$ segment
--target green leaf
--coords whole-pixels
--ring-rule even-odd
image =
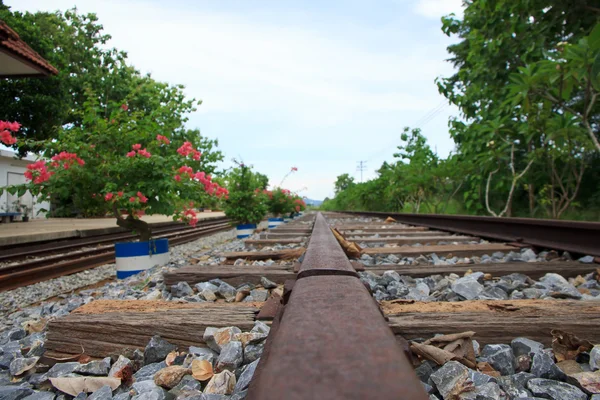
[[[10,186],[6,188],[7,192],[14,196],[17,192],[17,187],[13,186]]]
[[[588,38],[588,44],[591,50],[595,51],[600,49],[600,23],[597,23],[590,34]]]

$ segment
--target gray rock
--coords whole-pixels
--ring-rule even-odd
[[[533,395],[549,399],[580,400],[587,400],[587,395],[575,386],[566,383],[547,379],[535,378],[528,381],[527,387],[531,391]]]
[[[484,385],[491,382],[496,383],[497,381],[495,378],[491,376],[477,371],[469,370],[469,375],[470,379],[473,383],[475,386],[479,386]]]
[[[465,277],[458,279],[451,285],[452,290],[456,293],[468,300],[472,300],[477,298],[482,291],[484,290],[484,286],[482,285],[469,275]]]
[[[112,393],[112,388],[106,385],[92,393],[87,399],[88,400],[98,400],[111,399],[113,398]]]
[[[474,391],[467,392],[460,395],[460,400],[499,400],[501,395],[501,390],[498,384],[493,382],[489,382],[480,386],[476,386]]]
[[[253,327],[250,332],[263,333],[268,335],[270,331],[270,327],[266,324],[263,322],[259,320],[256,320]]]
[[[225,344],[222,348],[216,364],[216,371],[220,372],[224,370],[229,370],[233,372],[242,364],[243,360],[243,349],[241,341],[230,341],[229,343]]]
[[[488,286],[479,294],[478,299],[486,300],[504,300],[508,299],[508,295],[506,291],[505,292],[502,288],[495,286],[497,287]]]
[[[190,286],[187,282],[183,281],[181,281],[176,284],[171,286],[171,292],[173,296],[178,297],[192,296],[194,293],[193,289]]]
[[[262,286],[266,289],[273,289],[277,287],[277,284],[271,281],[265,277],[261,277],[260,282]]]
[[[219,286],[218,290],[218,294],[225,299],[228,300],[235,298],[236,294],[236,289],[232,286],[224,282]]]
[[[23,398],[23,400],[54,400],[56,397],[55,393],[54,393],[47,391],[40,391],[32,394]]]
[[[246,364],[250,363],[260,358],[262,354],[264,347],[264,341],[263,343],[253,344],[249,344],[245,346],[243,353],[243,363]]]
[[[7,337],[8,341],[15,341],[20,340],[26,337],[27,333],[24,329],[20,328],[15,328],[13,329],[12,329],[8,332]]]
[[[513,375],[515,372],[515,358],[512,349],[509,345],[499,344],[497,345],[487,345],[482,349],[481,358],[488,362],[495,370],[501,373],[501,375]]]
[[[58,363],[53,366],[47,373],[48,378],[60,377],[63,376],[74,373],[75,369],[80,365],[78,362],[67,362],[65,363]]]
[[[122,393],[116,394],[113,396],[113,400],[129,400],[131,396],[129,392],[124,392],[126,393]]]
[[[525,261],[533,261],[537,259],[537,256],[535,252],[531,249],[527,249],[521,252],[521,258]]]
[[[195,359],[205,360],[211,363],[212,364],[213,363],[215,359],[217,359],[218,355],[216,352],[209,348],[190,346],[188,350],[188,354],[193,355]]]
[[[209,282],[202,282],[194,285],[198,292],[202,292],[204,290],[209,290],[213,292],[217,292],[219,287]]]
[[[387,288],[387,292],[393,299],[398,298],[406,296],[409,292],[409,288],[405,285],[402,283],[398,281],[392,281],[388,284]]]
[[[250,292],[250,296],[252,296],[255,302],[256,301],[260,301],[258,302],[266,301],[268,297],[268,292],[267,290],[255,289]]]
[[[546,353],[542,352],[534,354],[530,372],[536,376],[537,378],[541,378],[557,380],[566,380],[566,376],[555,363],[552,357]]]
[[[173,351],[178,347],[168,342],[157,335],[154,335],[151,339],[146,347],[144,351],[144,364],[150,364],[159,362],[165,359],[168,354]]]
[[[81,364],[75,368],[74,372],[83,375],[103,376],[107,376],[109,372],[110,368],[110,358],[106,358],[102,360],[92,361],[86,364]]]
[[[439,392],[445,399],[457,384],[462,382],[468,378],[469,371],[468,368],[456,361],[449,361],[431,375],[431,379]]]
[[[229,400],[241,400],[245,399],[247,394],[247,390],[244,390],[238,393],[234,393],[231,397],[230,395]]]
[[[544,349],[544,345],[542,343],[522,337],[518,337],[511,341],[511,347],[513,351],[515,357],[523,355],[528,355],[532,357],[535,354],[540,353]]]
[[[499,378],[498,382],[501,388],[507,395],[509,399],[522,398],[530,397],[531,393],[523,386],[527,383],[522,384],[517,381],[513,380],[514,375],[510,376],[504,376]]]
[[[238,393],[246,389],[247,389],[254,374],[256,367],[261,359],[258,359],[243,367],[241,374],[237,380],[234,390],[234,393]]]
[[[24,398],[34,393],[32,389],[26,387],[14,386],[2,386],[0,389],[0,400],[19,400]]]
[[[191,396],[189,395],[195,392],[195,391],[199,391],[201,395],[202,386],[201,382],[200,382],[195,379],[190,375],[185,375],[182,379],[178,384],[169,391],[169,393],[175,396],[179,397],[181,396],[185,398]]]
[[[9,368],[10,374],[14,376],[20,375],[34,367],[37,362],[39,358],[37,357],[24,358],[20,357],[21,358],[14,358],[11,362]]]
[[[159,388],[133,396],[130,400],[169,400],[173,399],[173,396],[163,389],[159,387]]]
[[[421,381],[427,383],[429,380],[431,375],[434,371],[434,370],[432,366],[429,362],[425,361],[415,369],[415,372]]]
[[[152,380],[155,374],[160,370],[167,366],[165,362],[156,363],[148,364],[139,369],[133,376],[136,382],[139,382],[148,380]]]
[[[590,264],[594,263],[594,257],[589,255],[587,256],[581,257],[578,261],[582,263]]]
[[[593,372],[599,369],[600,369],[600,345],[595,345],[590,352],[590,357],[589,364]]]

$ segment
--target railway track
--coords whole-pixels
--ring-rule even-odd
[[[99,358],[132,346],[144,349],[151,335],[159,335],[185,352],[187,346],[204,346],[211,341],[211,328],[250,330],[256,319],[271,324],[260,359],[252,363],[253,379],[246,378],[251,364],[232,370],[242,383],[222,393],[237,399],[477,399],[516,398],[504,377],[519,372],[531,373],[533,381],[515,389],[532,397],[588,399],[596,389],[566,383],[534,368],[535,358],[526,365],[503,364],[488,353],[503,343],[510,349],[513,339],[526,337],[550,348],[557,339],[550,333],[557,328],[595,344],[600,342],[600,301],[600,284],[579,283],[575,292],[553,286],[544,293],[543,299],[514,295],[541,293],[545,278],[561,284],[568,278],[597,275],[597,246],[587,239],[578,244],[571,237],[557,243],[555,230],[563,228],[575,237],[598,237],[600,224],[566,224],[542,222],[502,220],[503,228],[476,221],[463,222],[466,226],[445,225],[432,219],[419,221],[392,214],[394,222],[383,222],[390,214],[356,213],[317,214],[263,233],[246,241],[247,251],[221,253],[221,265],[191,265],[163,274],[164,286],[173,293],[183,282],[191,288],[198,284],[231,285],[239,289],[275,283],[266,302],[244,304],[242,296],[214,302],[188,303],[178,311],[164,302],[139,305],[151,309],[142,314],[130,310],[136,302],[113,301],[50,322],[45,345],[51,355],[58,357],[75,354],[84,346],[88,355]],[[436,347],[446,358],[437,365],[426,350],[436,346],[429,339],[439,335],[450,344]],[[466,351],[460,356],[460,346],[480,351],[479,357]],[[214,394],[210,382],[195,389]],[[222,354],[215,353],[214,366],[220,370]],[[344,241],[337,241],[330,228],[342,233]],[[264,263],[264,260],[291,260],[296,263]],[[583,262],[569,260],[584,255]],[[560,254],[568,249],[573,255]],[[454,371],[460,375],[446,377]],[[459,374],[469,372],[468,379]],[[194,318],[180,321],[191,314]]]
[[[9,263],[0,267],[0,291],[4,291],[50,279],[86,270],[113,262],[115,257],[114,246],[115,241],[127,241],[136,237],[128,233],[117,233],[82,239],[65,240],[60,242],[37,245],[30,244],[11,249],[0,256],[0,261],[9,262],[35,256],[39,258]],[[183,244],[211,234],[230,229],[232,224],[225,217],[199,221],[195,228],[179,223],[175,225],[170,224],[153,229],[154,238],[168,238],[170,245]]]

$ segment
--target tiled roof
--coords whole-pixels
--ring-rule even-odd
[[[23,41],[16,32],[9,27],[4,21],[0,20],[0,48],[13,54],[16,54],[19,58],[24,59],[30,63],[34,64],[37,68],[36,69],[41,70],[44,75],[52,74],[54,75],[58,74],[58,70],[49,63]]]

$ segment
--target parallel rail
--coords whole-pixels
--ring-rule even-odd
[[[479,216],[393,213],[377,212],[366,212],[344,211],[345,214],[368,216],[384,218],[389,216],[402,223],[429,227],[437,230],[468,234],[474,236],[509,242],[516,242],[540,248],[560,250],[583,255],[589,255],[600,257],[600,222],[589,222],[543,219],[515,218],[503,218]]]
[[[87,249],[74,253],[67,253],[0,267],[0,291],[8,290],[93,268],[113,262],[115,258],[114,245],[102,245],[96,248]],[[168,229],[168,233],[154,236],[156,238],[169,238],[169,245],[177,245],[192,241],[204,236],[231,229],[230,221],[226,217],[199,222],[195,229],[180,225],[178,230]],[[67,251],[82,247],[81,242],[76,240],[77,244],[70,246],[66,243],[62,243],[58,246],[45,250],[49,253],[63,249]],[[119,235],[111,235],[110,239],[104,235],[95,242],[99,244],[119,240]],[[89,246],[94,243],[87,239],[85,246]]]

